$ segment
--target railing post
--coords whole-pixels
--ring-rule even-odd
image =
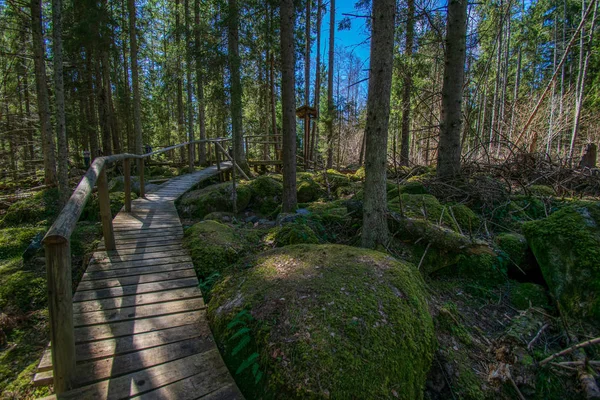
[[[140,193],[140,197],[144,198],[145,196],[145,192],[144,171],[144,160],[145,159],[142,158],[138,159],[138,173],[139,177]]]
[[[131,176],[130,159],[124,159],[123,162],[124,184],[124,194],[125,212],[131,212]]]
[[[116,249],[112,220],[112,216],[110,208],[110,199],[108,189],[108,185],[105,166],[101,171],[97,181],[98,191],[98,198],[99,202],[102,227],[106,250],[108,251]]]
[[[57,236],[44,239],[47,274],[48,305],[50,320],[50,329],[54,387],[55,393],[59,394],[70,389],[73,383],[76,369],[76,362],[73,315],[72,296],[71,255],[69,240],[63,237]]]
[[[217,167],[218,172],[219,171],[221,170],[220,163],[220,155],[218,146],[218,142],[216,140],[215,143],[215,155]]]
[[[193,172],[194,170],[195,159],[194,144],[190,142],[188,145],[188,149],[189,167],[189,173]]]

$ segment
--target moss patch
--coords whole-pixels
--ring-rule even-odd
[[[301,222],[292,222],[280,227],[273,228],[267,235],[265,239],[267,243],[271,243],[276,247],[280,247],[297,244],[315,244],[320,242],[314,231],[307,225]]]
[[[513,286],[510,291],[510,300],[514,307],[520,310],[524,310],[530,307],[537,307],[548,308],[549,304],[549,300],[546,291],[542,286],[532,283],[518,283]]]
[[[233,186],[231,182],[226,182],[220,184],[212,185],[206,188],[189,192],[183,196],[178,203],[178,207],[183,214],[201,218],[212,212],[220,211],[233,212]],[[247,182],[240,182],[236,185],[237,201],[237,208],[239,212],[247,207],[251,200],[252,192]]]
[[[254,209],[264,215],[271,214],[282,203],[283,186],[281,182],[269,176],[260,176],[249,182],[249,186],[252,192],[251,203]]]
[[[339,245],[297,245],[275,250],[254,258],[249,262],[250,268],[230,276],[215,286],[208,312],[215,337],[224,349],[225,358],[234,372],[251,359],[265,376],[256,383],[256,378],[248,369],[237,374],[238,383],[248,398],[351,398],[358,395],[362,398],[385,398],[422,399],[426,375],[432,360],[434,346],[432,321],[427,309],[423,282],[414,267],[378,252]],[[241,343],[233,337],[246,335],[250,336],[243,348],[235,352]],[[252,316],[238,323],[242,309]]]
[[[0,223],[0,225],[5,227],[23,224],[28,224],[41,226],[46,225],[58,215],[58,189],[49,189],[37,193],[32,196],[16,202],[9,207],[4,217]]]
[[[523,228],[527,240],[540,266],[544,278],[550,289],[568,315],[579,317],[600,318],[600,265],[598,261],[600,257],[600,205],[590,205],[586,207],[566,207],[554,213],[545,219],[526,223]]]

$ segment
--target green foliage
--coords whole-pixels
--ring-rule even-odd
[[[46,279],[38,277],[32,272],[21,271],[17,271],[5,279],[0,286],[0,308],[5,309],[11,309],[22,312],[26,312],[38,309],[45,306],[47,297],[46,286]]]
[[[589,318],[600,318],[600,265],[598,261],[600,257],[600,206],[591,204],[586,207],[567,206],[561,209],[543,220],[528,222],[523,227],[524,234],[540,266],[543,276],[551,291],[558,300],[564,311],[570,316]]]
[[[268,243],[272,243],[277,247],[298,244],[314,244],[319,243],[319,239],[313,230],[304,221],[297,221],[283,225],[285,226],[273,228],[267,235],[265,239]]]
[[[24,251],[36,236],[45,232],[45,228],[33,226],[23,226],[21,227],[17,227],[0,229],[0,260],[6,259],[22,255]]]
[[[434,352],[433,326],[427,307],[423,281],[412,265],[402,263],[380,252],[339,245],[295,245],[277,249],[249,259],[247,268],[224,278],[214,287],[208,313],[215,338],[225,349],[226,358],[231,370],[238,370],[243,362],[232,363],[227,355],[240,344],[242,338],[251,334],[252,338],[241,351],[245,360],[256,353],[265,372],[260,388],[249,389],[250,383],[243,380],[238,383],[248,398],[287,398],[326,397],[328,392],[340,398],[350,398],[360,392],[365,398],[385,398],[395,391],[401,399],[422,399],[424,383]],[[252,315],[252,320],[232,322],[243,309]],[[233,344],[228,339],[239,331]]]
[[[550,303],[546,291],[542,286],[532,283],[519,283],[511,286],[510,296],[510,300],[514,307],[520,310],[524,310],[530,307],[537,307],[548,308]]]
[[[58,189],[48,189],[39,192],[34,195],[14,203],[9,207],[4,217],[0,223],[0,225],[5,227],[26,224],[41,226],[47,225],[55,218],[58,213]]]

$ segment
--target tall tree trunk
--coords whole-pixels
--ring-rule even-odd
[[[138,54],[136,20],[136,15],[135,0],[128,0],[129,22],[130,44],[131,72],[133,91],[133,105],[134,121],[135,143],[135,152],[138,154],[142,154],[143,141],[141,121],[141,101],[139,83]]]
[[[246,170],[248,169],[245,156],[243,136],[242,117],[242,101],[241,66],[239,52],[239,12],[237,0],[229,0],[229,16],[228,39],[228,53],[230,73],[231,99],[232,132],[236,163],[242,168]]]
[[[129,58],[127,49],[128,45],[127,36],[126,38],[125,33],[122,37],[123,57],[123,80],[124,86],[123,103],[127,135],[128,152],[135,153],[135,135],[131,115],[131,90],[129,82],[129,66],[128,60]],[[126,23],[126,13],[123,5],[122,14],[122,23],[124,34],[126,31],[125,27]]]
[[[327,94],[328,98],[327,135],[327,170],[333,167],[333,143],[334,133],[333,122],[334,114],[333,93],[334,59],[335,37],[335,0],[330,0],[330,27],[329,44],[328,67],[328,89]]]
[[[379,245],[386,246],[388,237],[386,177],[387,167],[387,148],[393,61],[395,16],[396,4],[395,0],[373,0],[371,48],[368,97],[367,102],[367,117],[365,131],[366,150],[365,155],[365,176],[363,224],[361,246],[369,248],[373,248]]]
[[[56,127],[56,133],[58,144],[58,180],[61,206],[65,204],[70,196],[68,177],[68,154],[65,115],[64,80],[63,75],[63,56],[62,33],[62,0],[52,0],[53,43],[53,55],[54,77],[55,99],[56,107],[55,111]]]
[[[187,140],[191,142],[194,140],[194,128],[193,95],[193,91],[192,72],[193,64],[192,45],[193,41],[191,25],[191,20],[189,0],[185,0],[184,4],[185,10],[185,22],[186,44],[186,81],[187,103],[188,118],[187,123],[187,128],[188,132],[187,136]],[[193,170],[194,166],[195,156],[194,145],[190,144],[188,147],[188,157],[190,172]]]
[[[311,30],[310,26],[311,12],[311,0],[307,0],[306,3],[305,40],[305,94],[304,105],[309,108],[310,102],[310,64],[311,42]],[[305,169],[309,169],[310,153],[310,115],[307,107],[304,119],[304,136],[303,145],[304,149],[303,153],[305,164]]]
[[[321,78],[321,71],[320,67],[321,63],[320,59],[321,57],[321,36],[322,14],[322,0],[318,0],[317,7],[317,30],[316,35],[317,47],[315,75],[315,98],[314,102],[316,111],[317,113],[313,128],[313,132],[311,142],[311,147],[310,151],[312,160],[315,162],[315,170],[318,159],[318,141],[320,110],[320,100]]]
[[[205,111],[204,88],[204,79],[203,75],[200,48],[201,39],[200,30],[200,0],[195,0],[194,6],[195,28],[196,77],[199,127],[200,140],[206,140],[206,118]],[[206,144],[202,142],[198,145],[199,153],[199,163],[203,166],[207,164],[206,149]]]
[[[281,8],[280,12],[281,24],[280,28],[281,42],[282,72],[282,107],[283,163],[283,195],[282,208],[283,212],[294,212],[297,205],[296,180],[296,118],[295,113],[296,109],[295,86],[295,59],[294,38],[295,12],[293,0],[281,0]]]
[[[415,7],[414,0],[408,0],[408,13],[406,23],[406,31],[405,54],[408,68],[404,72],[403,92],[402,101],[402,124],[400,162],[400,166],[408,166],[409,162],[410,120],[412,81],[412,59],[414,35],[414,19]]]
[[[177,114],[178,112],[177,123],[178,138],[181,142],[185,142],[185,122],[183,98],[183,86],[180,44],[181,29],[180,26],[180,0],[175,0],[175,34],[176,62],[177,101]],[[185,162],[185,148],[181,146],[180,153],[181,161]]]
[[[94,83],[92,70],[93,58],[93,54],[89,47],[86,50],[86,76],[87,102],[89,128],[88,137],[89,135],[91,158],[93,159],[99,156],[98,134],[97,130],[98,126],[96,115],[96,111],[94,89]]]
[[[460,174],[461,149],[462,101],[466,52],[467,8],[467,0],[450,0],[448,6],[448,22],[446,38],[446,45],[445,66],[442,93],[442,106],[441,127],[437,163],[437,177],[444,179],[452,178]]]
[[[42,7],[41,0],[31,0],[30,4],[32,23],[32,40],[37,94],[38,112],[39,116],[44,164],[44,181],[46,185],[56,186],[57,182],[55,148],[55,143],[50,120],[49,98],[46,78],[45,55],[45,49],[42,26]]]

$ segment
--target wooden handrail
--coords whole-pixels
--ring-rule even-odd
[[[130,172],[131,160],[137,160],[140,186],[140,196],[144,197],[145,190],[144,181],[144,160],[149,157],[184,146],[194,145],[198,143],[215,143],[215,150],[222,149],[221,143],[232,139],[224,138],[196,140],[179,144],[148,153],[139,155],[125,153],[121,154],[99,157],[94,160],[43,239],[45,250],[48,292],[48,306],[50,318],[50,332],[52,347],[52,357],[54,388],[56,395],[69,390],[72,386],[76,368],[76,360],[73,317],[70,238],[96,183],[97,185],[102,227],[106,250],[115,250],[115,244],[106,171],[106,165],[113,162],[123,161],[125,201],[125,211],[131,211],[131,189]]]

